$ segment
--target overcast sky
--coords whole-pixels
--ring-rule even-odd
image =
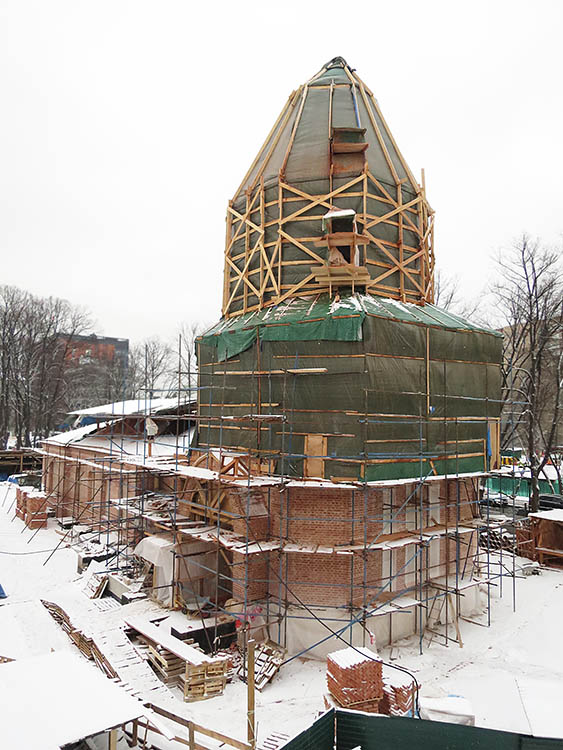
[[[0,281],[87,306],[96,317],[96,332],[138,340],[151,335],[173,336],[181,321],[214,322],[220,315],[226,206],[291,91],[338,54],[346,58],[374,93],[403,154],[417,177],[425,167],[429,202],[437,212],[436,247],[438,265],[449,274],[459,274],[464,295],[476,295],[493,272],[490,256],[524,230],[550,244],[560,243],[563,230],[561,172],[563,164],[563,2],[549,0],[469,2],[328,2],[197,2],[101,0],[0,0]]]

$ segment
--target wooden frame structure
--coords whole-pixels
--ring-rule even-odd
[[[366,261],[357,277],[367,293],[422,304],[434,300],[434,213],[426,199],[424,175],[419,186],[401,154],[370,90],[341,58],[337,58],[291,95],[257,156],[228,206],[222,315],[228,317],[279,304],[291,297],[332,291],[327,259],[318,248],[322,235],[319,227],[323,214],[343,203],[355,203],[362,256]],[[317,130],[326,143],[326,159],[321,159],[313,177],[306,182],[292,181],[286,170],[308,102],[320,95],[325,95],[328,89],[327,131],[319,121]],[[358,172],[358,162],[347,172],[335,166],[333,156],[335,93],[343,89],[350,93],[354,103],[356,124],[361,124],[359,105],[376,143],[357,144],[366,155]],[[384,162],[385,179],[374,173],[369,157],[370,149]],[[346,81],[321,83],[333,70],[345,73]],[[352,286],[356,276],[353,266],[336,284]],[[283,148],[284,152],[280,168],[272,179],[275,166],[273,156]],[[306,187],[312,184],[323,190],[313,192]]]

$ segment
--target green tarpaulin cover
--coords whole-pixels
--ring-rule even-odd
[[[203,335],[200,342],[218,348],[218,361],[224,361],[250,348],[259,336],[261,341],[362,341],[362,327],[366,314],[400,321],[456,330],[479,331],[501,335],[487,329],[481,328],[458,316],[431,305],[420,306],[367,295],[357,294],[336,301],[329,298],[326,294],[314,299],[292,299],[280,305],[221,321]]]

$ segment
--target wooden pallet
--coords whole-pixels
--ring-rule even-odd
[[[222,694],[225,687],[229,661],[225,658],[208,656],[198,647],[171,635],[149,622],[133,618],[125,620],[127,624],[148,647],[148,657],[155,671],[167,682],[178,682],[183,691],[185,701],[196,701]]]
[[[148,643],[147,653],[146,651],[147,658],[152,667],[166,684],[176,683],[179,676],[185,672],[185,662],[164,648]]]
[[[258,745],[257,750],[278,750],[288,743],[289,737],[290,736],[284,733],[274,732],[267,737]]]
[[[257,690],[261,691],[272,679],[278,671],[285,657],[286,650],[273,641],[269,640],[257,645],[255,652],[255,686]],[[238,676],[246,683],[246,665],[242,664],[238,670]]]
[[[93,573],[89,579],[83,590],[88,598],[93,599],[101,598],[109,582],[109,577],[108,575]]]

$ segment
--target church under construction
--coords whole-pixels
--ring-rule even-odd
[[[478,543],[488,526],[480,511],[482,476],[498,464],[502,337],[434,305],[434,214],[424,191],[405,162],[371,91],[342,58],[335,58],[292,93],[227,208],[222,318],[197,341],[197,405],[151,415],[159,430],[152,443],[157,446],[165,428],[183,440],[172,456],[153,450],[135,458],[114,446],[107,455],[88,444],[45,442],[46,488],[69,515],[111,526],[131,547],[148,531],[143,497],[158,494],[170,501],[168,519],[150,531],[169,535],[193,573],[171,580],[171,607],[190,600],[205,601],[206,611],[233,613],[252,632],[255,622],[291,654],[323,655],[335,648],[334,632],[353,645],[383,644],[412,633],[460,640],[459,617],[477,610],[498,571]],[[92,488],[99,474],[101,484],[95,510],[80,488],[82,465]],[[105,435],[123,430],[123,421],[106,416]],[[127,435],[135,428],[147,438],[146,419],[128,420]],[[139,512],[127,527],[127,492]],[[120,514],[110,510],[119,500]]]

